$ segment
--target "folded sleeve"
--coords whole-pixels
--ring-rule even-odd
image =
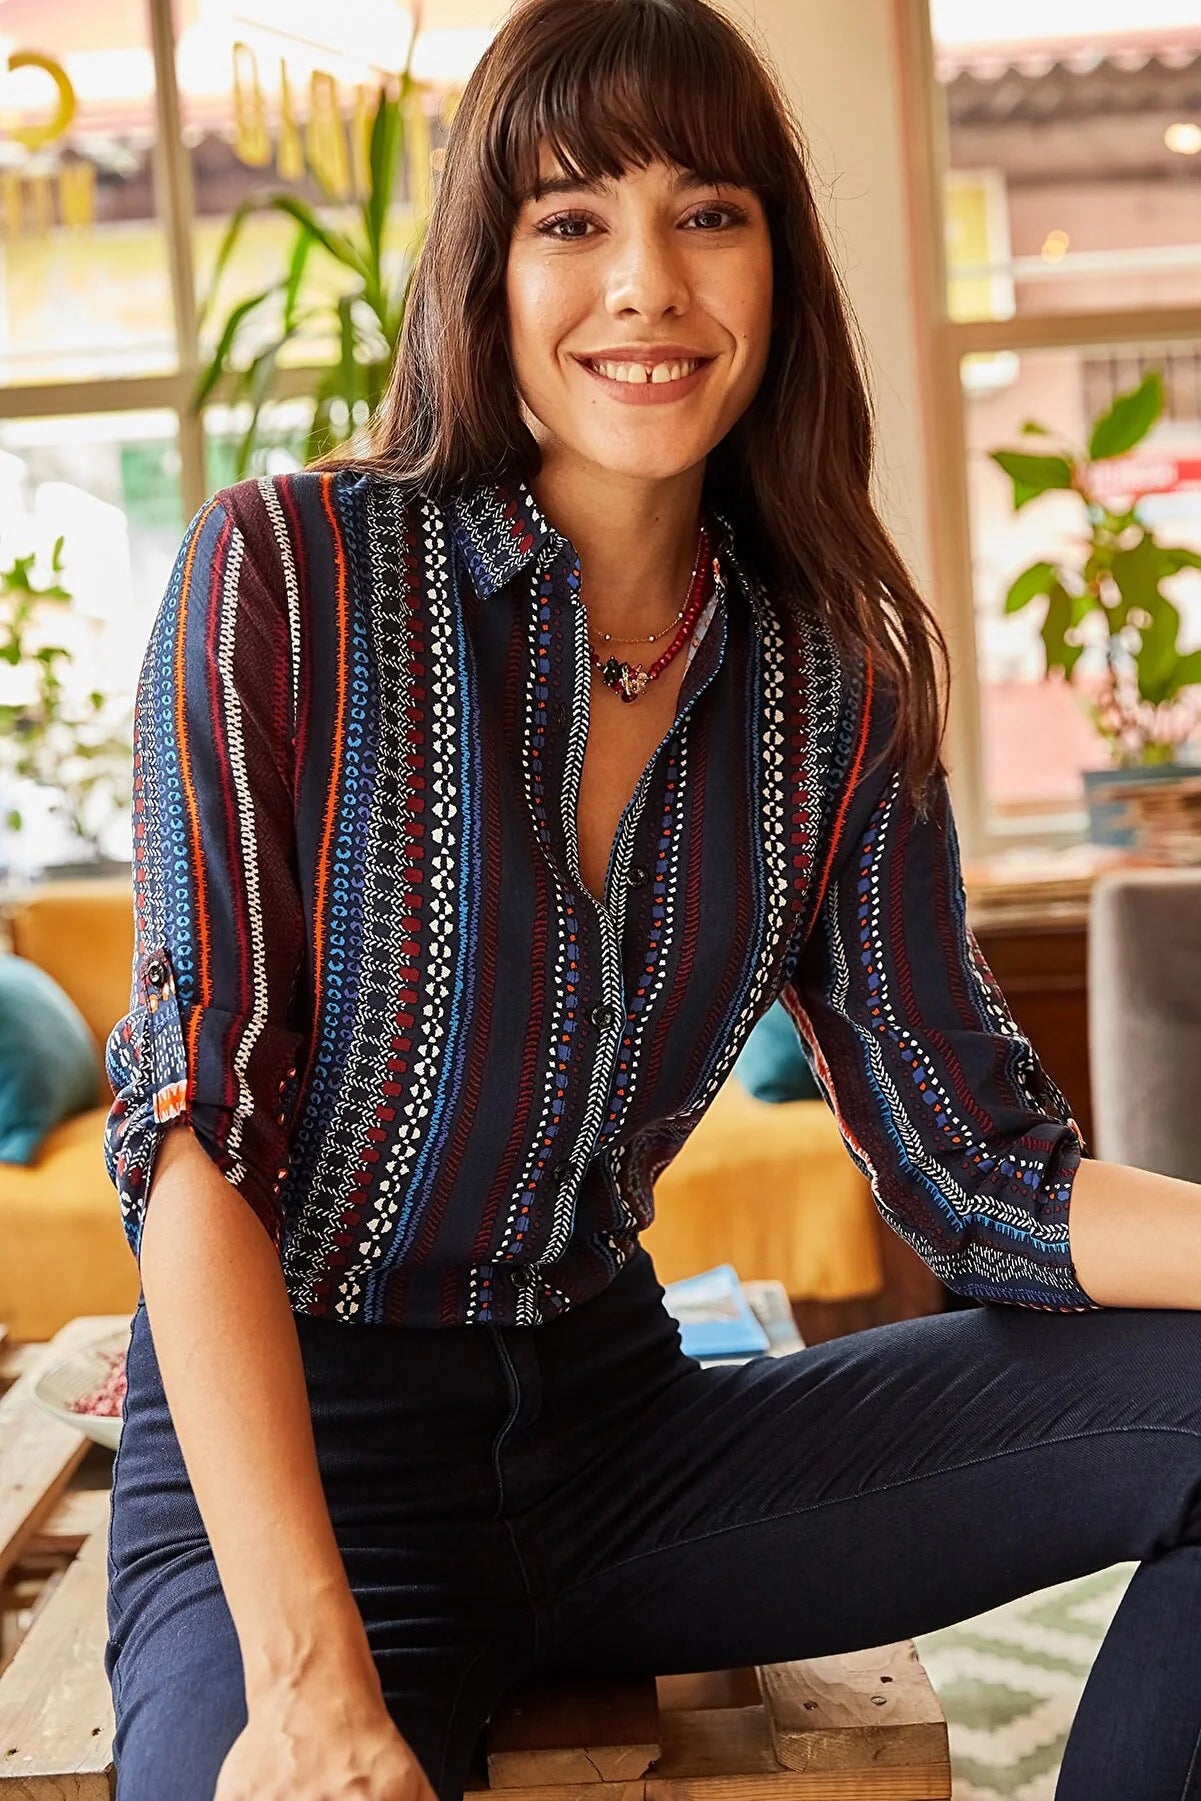
[[[297,875],[294,796],[296,584],[287,580],[282,512],[269,483],[237,483],[201,508],[188,526],[149,635],[135,695],[133,757],[133,851],[134,951],[129,1009],[106,1038],[105,1064],[113,1099],[104,1127],[104,1152],[129,1245],[138,1261],[158,1146],[173,1121],[184,1120],[217,1168],[242,1194],[279,1248],[281,1224],[280,1190],[287,1173],[289,1130],[306,1045],[304,912]]]
[[[845,768],[831,817],[823,868],[802,940],[790,955],[780,999],[795,1022],[849,1154],[868,1178],[884,1219],[953,1291],[985,1301],[1065,1312],[1099,1310],[1076,1278],[1068,1226],[1073,1177],[1089,1151],[1067,1101],[1016,1022],[967,922],[958,840],[945,774],[936,776],[919,809],[907,795],[901,772],[890,758],[866,773],[886,743],[894,707],[869,665],[852,687]]]

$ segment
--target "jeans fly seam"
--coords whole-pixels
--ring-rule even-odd
[[[497,1486],[498,1502],[494,1519],[499,1519],[503,1513],[505,1495],[501,1455],[503,1443],[514,1423],[520,1408],[520,1385],[508,1348],[498,1330],[494,1342],[501,1358],[510,1397],[510,1410],[494,1441],[492,1460]]]
[[[636,1562],[752,1527],[792,1518],[823,1508],[855,1501],[1009,1456],[1084,1439],[1140,1432],[1165,1432],[1192,1438],[1201,1444],[1201,1434],[1187,1427],[1130,1425],[1083,1431],[1043,1440],[1031,1445],[1014,1447],[923,1472],[851,1494],[812,1502],[803,1506],[739,1521],[687,1538],[674,1539],[671,1543],[648,1548],[595,1570],[559,1593],[555,1603],[560,1604],[577,1590],[598,1579]]]

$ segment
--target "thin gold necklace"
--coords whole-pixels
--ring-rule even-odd
[[[608,632],[599,634],[597,641],[605,643],[654,643],[678,626],[684,616],[688,603],[687,598],[674,618],[657,633],[632,635],[627,637],[617,637]],[[690,594],[700,557],[701,539],[698,535],[698,553],[694,563],[689,585]]]

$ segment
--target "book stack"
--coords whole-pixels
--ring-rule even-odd
[[[734,1266],[726,1263],[693,1276],[665,1284],[665,1308],[679,1324],[682,1350],[702,1364],[743,1363],[762,1356],[780,1356],[804,1348],[783,1283],[773,1280],[740,1281]]]

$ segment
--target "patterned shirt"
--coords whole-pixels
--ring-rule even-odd
[[[715,511],[710,605],[694,636],[673,719],[639,778],[615,833],[603,896],[593,897],[580,876],[577,806],[592,694],[578,555],[517,476],[463,485],[444,501],[414,500],[382,476],[351,468],[242,480],[220,491],[190,522],[146,647],[136,695],[134,756],[134,953],[130,1009],[108,1035],[105,1158],[136,1258],[162,1131],[180,1115],[271,1236],[294,1310],[353,1323],[537,1324],[607,1286],[654,1216],[654,1184],[714,1100],[755,1023],[779,997],[798,1028],[822,1092],[884,1218],[953,1291],[1058,1312],[1096,1309],[1076,1278],[1068,1232],[1072,1177],[1087,1149],[1062,1095],[1013,1018],[967,924],[956,834],[944,779],[923,816],[910,805],[895,766],[866,773],[893,716],[870,657],[847,659],[815,612],[774,607],[723,511]]]

